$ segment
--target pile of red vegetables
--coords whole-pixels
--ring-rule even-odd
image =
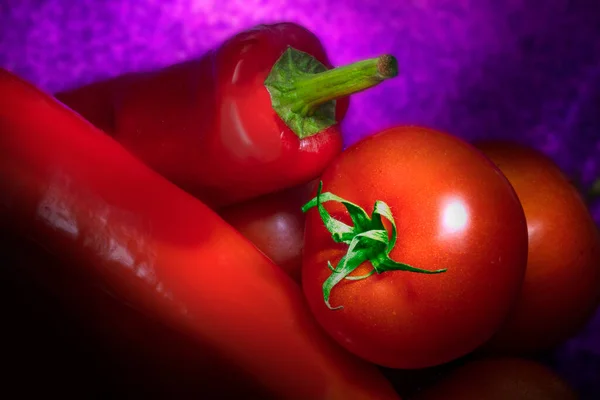
[[[51,97],[8,71],[0,71],[0,228],[11,239],[3,252],[19,254],[21,268],[79,312],[107,342],[134,357],[144,357],[161,376],[169,375],[169,395],[186,395],[197,389],[208,398],[307,399],[468,399],[575,399],[573,391],[547,368],[528,358],[564,342],[584,326],[600,302],[600,236],[581,195],[552,161],[533,149],[507,142],[468,143],[455,136],[424,127],[399,125],[371,135],[344,150],[340,124],[347,110],[349,96],[395,77],[399,68],[390,54],[334,69],[316,36],[296,24],[262,25],[235,36],[205,56],[155,72],[126,75]]]

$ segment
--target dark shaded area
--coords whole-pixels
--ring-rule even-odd
[[[3,279],[0,283],[0,312],[3,317],[3,343],[2,360],[6,367],[3,374],[3,387],[7,392],[19,393],[22,398],[56,395],[65,398],[107,399],[112,398],[229,398],[269,399],[250,378],[231,368],[231,364],[209,350],[199,346],[193,340],[166,327],[128,307],[102,289],[87,283],[84,274],[71,273],[32,243],[10,237],[6,232],[0,232],[0,251],[3,255],[2,270]]]

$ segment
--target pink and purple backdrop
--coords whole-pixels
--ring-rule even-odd
[[[0,0],[0,65],[52,92],[73,87],[126,72],[158,68],[200,55],[237,31],[261,23],[285,20],[299,22],[314,31],[322,40],[334,64],[342,64],[388,52],[398,57],[402,73],[401,77],[353,97],[345,126],[346,143],[351,143],[379,128],[398,123],[415,123],[440,128],[467,139],[490,137],[510,138],[534,145],[554,158],[567,173],[585,185],[600,175],[600,8],[597,0],[422,0],[383,2],[353,0],[337,1],[305,0],[233,0],[229,1],[201,0]],[[548,360],[588,398],[600,398],[600,313],[586,330],[555,352]],[[600,209],[595,214],[600,222]]]

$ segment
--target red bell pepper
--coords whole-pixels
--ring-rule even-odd
[[[227,207],[218,211],[220,216],[249,240],[268,257],[299,284],[301,283],[301,272],[305,217],[302,208],[312,197],[317,185],[317,181],[312,181],[306,184],[266,195],[252,200]]]
[[[0,70],[0,219],[13,231],[38,243],[61,262],[103,284],[122,300],[185,335],[229,363],[232,373],[250,377],[272,397],[282,399],[398,399],[397,395],[375,367],[358,360],[334,344],[313,320],[298,286],[273,263],[208,207],[148,168],[109,137],[36,88],[4,70]]]
[[[228,205],[304,183],[316,178],[333,157],[343,149],[339,123],[347,107],[346,101],[334,101],[371,87],[398,74],[395,57],[387,55],[333,69],[317,37],[304,28],[290,22],[271,25],[262,25],[238,34],[204,56],[155,72],[120,78],[120,82],[107,82],[56,96],[64,103],[101,126],[113,125],[111,131],[118,141],[157,172],[214,208]],[[98,107],[107,110],[104,117],[98,115]]]

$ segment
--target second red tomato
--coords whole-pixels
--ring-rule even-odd
[[[549,349],[560,344],[579,332],[591,318],[600,301],[600,235],[587,207],[577,190],[553,160],[537,150],[511,142],[491,141],[477,144],[478,148],[501,169],[514,188],[523,206],[528,226],[529,238],[528,266],[518,304],[502,328],[486,346],[485,350],[495,353],[515,355],[533,353]]]

